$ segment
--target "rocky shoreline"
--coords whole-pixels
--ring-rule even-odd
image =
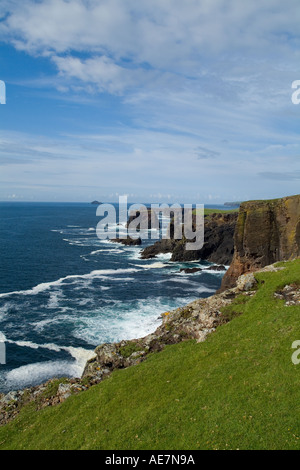
[[[80,378],[59,378],[52,379],[43,384],[4,394],[0,394],[0,425],[4,425],[14,419],[25,405],[32,404],[38,410],[50,406],[54,406],[63,402],[72,395],[80,393],[99,383],[108,377],[116,369],[122,369],[136,365],[146,360],[149,354],[163,350],[165,346],[193,339],[200,343],[220,325],[227,323],[229,320],[221,309],[231,304],[238,295],[243,295],[247,296],[255,294],[256,281],[252,273],[240,277],[236,287],[204,299],[198,299],[185,306],[168,312],[164,312],[161,316],[161,325],[152,333],[142,338],[131,340],[126,340],[116,343],[106,343],[99,346],[95,349],[95,356],[87,362],[84,372]]]

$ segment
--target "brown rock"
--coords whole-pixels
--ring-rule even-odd
[[[289,260],[300,256],[300,195],[269,201],[252,201],[241,204],[237,223],[234,236],[234,256],[230,267],[223,279],[222,284],[221,291],[234,286],[236,281],[241,274],[252,272],[279,261]]]
[[[112,239],[110,240],[115,243],[120,243],[127,246],[137,246],[141,245],[142,241],[140,237],[136,238],[132,238],[128,236],[124,239],[120,238]]]

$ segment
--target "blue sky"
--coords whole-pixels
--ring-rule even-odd
[[[130,202],[185,202],[218,204],[226,201],[278,197],[299,193],[300,171],[300,106],[292,103],[292,82],[300,79],[300,9],[298,0],[250,0],[118,0],[0,0],[0,79],[6,82],[6,105],[0,105],[0,200],[33,201],[116,201],[119,194],[127,194]]]

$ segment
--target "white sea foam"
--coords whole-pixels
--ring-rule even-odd
[[[157,296],[135,302],[131,305],[121,302],[111,307],[105,307],[105,315],[103,309],[100,308],[89,315],[82,315],[80,318],[80,326],[73,333],[75,337],[82,339],[92,344],[97,345],[105,342],[109,342],[139,338],[153,332],[161,323],[160,315],[164,312],[184,305],[195,299],[195,296],[188,298],[174,298],[170,299]]]
[[[27,347],[33,349],[37,349],[41,348],[46,349],[57,352],[61,352],[60,351],[65,348],[62,348],[52,343],[47,343],[39,345],[30,341],[16,340],[18,341],[6,340],[7,343],[15,344],[20,347]]]
[[[128,256],[129,254],[129,259],[132,260],[145,261],[141,259],[140,256],[143,250],[142,248],[132,247],[125,247],[125,251]]]
[[[163,253],[156,255],[156,257],[154,258],[161,260],[165,260],[169,261],[171,259],[172,255],[172,253],[170,252],[168,253]]]
[[[57,352],[64,351],[68,352],[74,360],[52,361],[43,362],[31,364],[14,369],[6,374],[6,387],[10,389],[15,388],[22,388],[33,384],[37,384],[56,376],[63,375],[74,377],[81,377],[86,363],[90,359],[95,356],[94,351],[81,348],[59,346],[51,343],[47,344],[38,344],[28,341],[14,341],[5,339],[5,341],[9,343],[13,343],[21,347],[28,347],[34,349],[42,348]]]
[[[176,276],[177,277],[173,277],[170,279],[168,279],[162,282],[174,282],[178,283],[199,285],[198,283],[192,281],[188,276],[184,276],[180,273],[176,273],[178,272],[174,273]],[[178,278],[177,276],[178,275]]]
[[[84,246],[84,244],[83,244],[79,241],[71,239],[63,239],[63,241],[67,242],[69,245],[74,246],[74,245],[79,246]]]
[[[5,318],[13,304],[10,302],[6,302],[0,309],[0,320],[3,320]]]
[[[145,269],[158,269],[167,267],[167,265],[161,262],[153,262],[155,263],[145,265],[141,265],[135,264],[136,267],[139,267]]]
[[[14,291],[0,294],[0,298],[4,298],[13,295],[35,295],[50,289],[51,287],[56,286],[61,286],[65,281],[72,280],[75,282],[79,281],[83,279],[94,279],[98,278],[101,279],[105,279],[109,276],[113,274],[118,274],[133,273],[138,271],[138,269],[132,268],[121,268],[119,269],[113,269],[95,270],[87,274],[79,275],[70,275],[51,282],[47,282],[39,284],[31,289],[18,291]],[[118,280],[121,278],[113,278],[111,280]]]
[[[203,272],[207,273],[205,274],[210,274],[219,275],[223,276],[225,271],[214,270],[210,269],[205,269],[204,267]]]
[[[115,245],[115,242],[113,242],[108,238],[106,239],[98,239],[98,243],[102,244],[106,244]]]
[[[123,251],[121,249],[117,248],[113,248],[111,249],[102,249],[96,250],[91,252],[90,255],[96,255],[100,253],[122,253]]]
[[[59,306],[59,302],[65,297],[61,290],[59,289],[57,290],[55,290],[51,291],[47,306],[49,308],[56,308]]]
[[[189,293],[190,292],[194,292],[199,294],[206,293],[215,293],[215,289],[209,288],[203,285],[193,288],[187,289]]]
[[[31,364],[14,369],[12,371],[8,372],[5,378],[5,387],[8,389],[21,389],[30,386],[40,384],[52,378],[62,376],[76,377],[80,378],[83,371],[83,366],[76,361],[50,361]]]
[[[14,369],[6,374],[5,382],[5,386],[9,389],[20,389],[29,386],[41,384],[50,378],[65,375],[67,369],[71,374],[79,375],[76,367],[76,365],[74,369],[74,365],[68,361],[49,361],[47,362],[43,362],[31,364]]]
[[[45,329],[44,328],[53,323],[57,323],[60,322],[65,319],[68,319],[68,317],[64,315],[62,316],[57,316],[53,318],[50,318],[42,320],[35,322],[31,322],[30,324],[33,328],[36,331],[41,332]]]

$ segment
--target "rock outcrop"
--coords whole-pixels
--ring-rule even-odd
[[[180,240],[168,239],[159,240],[153,245],[145,248],[140,257],[144,259],[152,258],[161,253],[172,253],[171,261],[180,262],[185,262],[199,260],[204,260],[218,264],[229,265],[232,260],[234,249],[234,232],[238,214],[234,212],[232,213],[216,213],[205,217],[204,224],[204,246],[199,250],[186,250],[186,244],[189,240],[184,239]],[[172,235],[172,228],[170,232]]]
[[[192,274],[198,272],[200,272],[204,270],[203,268],[199,268],[196,267],[192,268],[182,268],[178,271],[181,272],[183,272],[187,274]],[[226,267],[222,265],[213,265],[205,268],[205,271],[226,271]]]
[[[300,285],[298,284],[289,284],[291,285],[286,285],[282,290],[275,292],[274,297],[285,301],[285,306],[300,306]]]
[[[111,239],[111,242],[118,243],[122,244],[126,246],[137,246],[141,245],[142,241],[140,237],[136,238],[132,238],[128,236],[126,236],[128,237],[123,239],[121,238]]]
[[[234,238],[234,254],[232,262],[222,281],[221,291],[234,286],[239,276],[262,268],[275,262],[289,260],[300,256],[300,195],[286,197],[281,199],[261,201],[253,201],[242,203],[240,207]]]
[[[130,229],[130,224],[131,226],[132,222],[136,220],[138,230],[143,229],[155,229],[159,230],[160,226],[160,223],[156,211],[151,209],[152,208],[145,208],[141,207],[139,211],[129,212],[129,217],[127,222],[126,227]]]

